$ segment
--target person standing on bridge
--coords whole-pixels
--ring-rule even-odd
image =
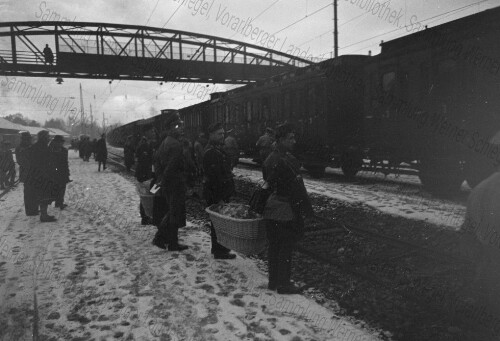
[[[269,241],[268,261],[269,267],[269,280],[268,289],[275,290],[280,294],[295,294],[300,292],[291,282],[291,271],[292,251],[295,243],[303,237],[304,231],[304,224],[303,215],[311,216],[313,212],[311,204],[300,173],[300,163],[291,153],[295,144],[295,134],[291,125],[287,123],[278,127],[276,133],[277,142],[275,148],[264,162],[263,167],[266,181],[274,191],[267,201],[264,212],[264,217],[266,221],[267,237]]]
[[[185,168],[185,161],[183,155],[183,147],[180,140],[183,133],[182,122],[177,112],[171,112],[165,118],[165,125],[167,129],[167,136],[163,141],[160,146],[157,153],[157,161],[155,164],[155,172],[159,181],[158,185],[160,186],[166,198],[168,209],[167,213],[160,224],[152,243],[158,247],[164,249],[168,248],[169,251],[182,251],[189,247],[178,243],[178,229],[186,225],[186,214],[185,201],[186,193],[185,176],[184,172]]]
[[[97,142],[95,148],[95,158],[98,163],[98,171],[100,171],[101,167],[101,163],[103,166],[103,171],[106,170],[107,150],[106,142],[105,138],[105,134],[103,133],[100,138]]]
[[[45,64],[50,63],[48,64],[53,65],[54,60],[54,56],[52,51],[48,45],[47,43],[46,46],[43,51],[45,59]]]

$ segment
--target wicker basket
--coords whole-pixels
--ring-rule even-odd
[[[212,210],[211,207],[206,208],[206,212],[209,214],[217,235],[217,242],[230,249],[241,253],[247,255],[257,254],[263,251],[267,245],[265,223],[262,218],[254,219],[238,219],[223,215]],[[234,204],[227,204],[232,205],[237,206]]]

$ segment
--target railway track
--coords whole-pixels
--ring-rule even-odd
[[[372,231],[361,226],[349,226],[339,223],[332,219],[316,215],[310,221],[323,225],[323,229],[310,230],[305,233],[305,237],[320,238],[324,236],[340,236],[344,238],[349,235],[353,236],[367,242],[384,246],[378,254],[348,262],[335,255],[328,250],[320,249],[301,243],[295,249],[298,254],[317,263],[327,267],[327,272],[334,273],[343,273],[368,283],[378,291],[385,292],[389,295],[394,295],[419,307],[435,316],[443,316],[443,308],[439,303],[424,299],[419,291],[399,287],[399,282],[409,280],[405,277],[411,276],[413,280],[428,280],[430,275],[425,271],[421,273],[416,267],[415,273],[385,277],[386,273],[381,274],[370,270],[371,265],[379,266],[383,264],[394,264],[409,259],[425,259],[431,263],[450,264],[445,268],[445,272],[453,272],[458,268],[469,267],[470,260],[444,251],[439,248],[432,248],[411,240],[399,238],[376,231]],[[321,278],[307,277],[302,282],[301,289],[306,290],[313,288],[326,293],[329,289]],[[112,163],[124,168],[122,155],[110,151]],[[244,200],[248,200],[250,195],[248,191],[238,191],[237,195]],[[203,206],[204,204],[201,199],[191,198]],[[460,321],[465,325],[469,325],[471,321]],[[258,257],[266,262],[265,254]]]
[[[462,262],[466,263],[471,261],[469,259],[445,252],[438,249],[426,247],[412,241],[401,239],[388,235],[372,231],[362,227],[352,226],[338,226],[337,222],[331,219],[315,215],[313,219],[328,227],[326,229],[307,232],[305,234],[315,234],[327,232],[330,233],[353,233],[391,246],[400,249],[405,250],[407,254],[417,254],[426,258],[443,260],[451,262]],[[113,152],[107,152],[113,156],[112,161],[113,163],[125,168],[122,162],[123,156]],[[241,191],[236,193],[241,197],[248,200],[250,199],[250,194]],[[318,257],[319,259],[323,257]]]

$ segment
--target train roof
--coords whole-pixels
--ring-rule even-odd
[[[422,44],[427,45],[431,39],[435,37],[436,34],[444,34],[454,36],[459,40],[470,34],[472,28],[475,32],[477,30],[486,28],[489,30],[500,28],[500,6],[448,22],[431,28],[424,27],[426,28],[412,34],[381,43],[381,54],[384,54],[396,52],[411,45],[418,45]]]
[[[235,94],[260,87],[269,84],[279,82],[309,73],[318,72],[332,67],[347,66],[361,66],[372,56],[362,55],[343,55],[336,58],[329,59],[312,65],[287,71],[259,81],[237,88],[224,92],[214,94],[213,100],[226,94]]]

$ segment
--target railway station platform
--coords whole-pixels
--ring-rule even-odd
[[[257,260],[239,255],[234,261],[214,260],[210,253],[210,238],[200,221],[193,220],[179,231],[181,241],[190,247],[182,252],[168,252],[150,245],[156,228],[152,226],[141,226],[138,208],[139,199],[133,178],[114,171],[112,164],[105,172],[98,172],[95,161],[83,162],[75,151],[69,151],[72,184],[68,185],[66,196],[67,209],[61,210],[49,206],[49,213],[56,216],[57,222],[40,224],[39,217],[27,217],[24,212],[22,183],[0,198],[0,340],[272,340],[308,341],[331,340],[362,341],[379,339],[381,332],[370,327],[364,322],[343,316],[302,295],[279,295],[267,289],[267,277],[264,266]]]

